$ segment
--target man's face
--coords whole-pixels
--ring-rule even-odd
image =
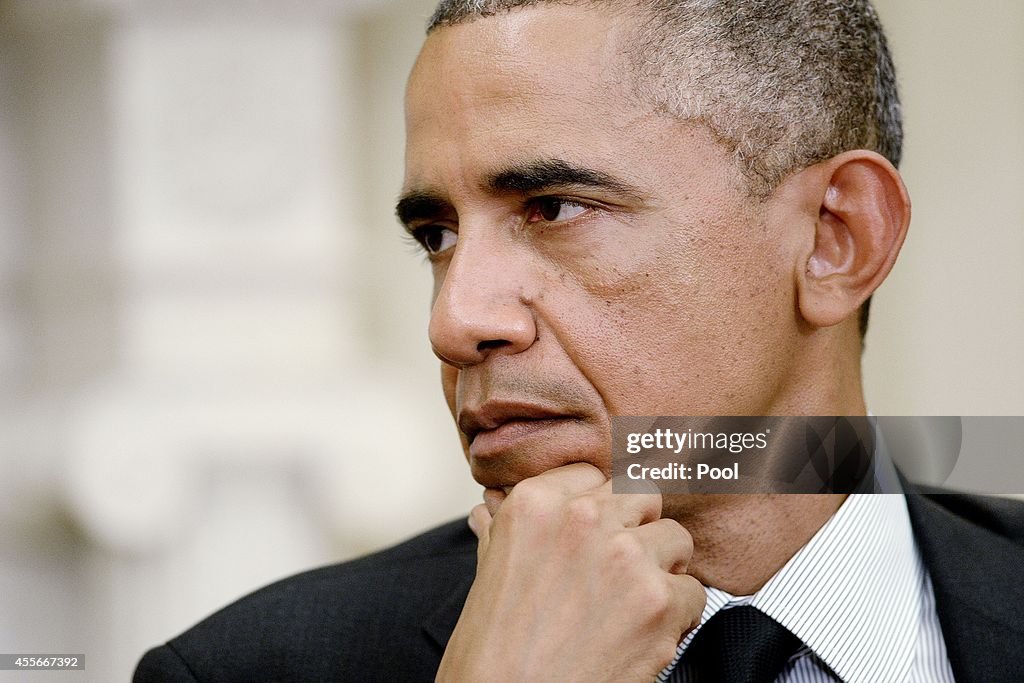
[[[442,384],[476,480],[496,490],[557,466],[581,460],[610,471],[610,415],[785,414],[792,389],[793,343],[799,332],[794,305],[793,244],[787,244],[771,206],[750,199],[730,154],[703,125],[676,120],[633,98],[622,55],[631,31],[606,13],[575,7],[543,5],[436,30],[427,40],[408,84],[406,178],[399,214],[430,252],[434,279],[430,340],[442,362]]]

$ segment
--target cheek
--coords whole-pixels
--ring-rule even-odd
[[[632,258],[606,261],[584,273],[578,280],[580,303],[566,310],[566,326],[576,331],[568,335],[579,343],[572,352],[614,414],[646,415],[740,413],[759,414],[777,388],[793,327],[793,291],[767,242],[760,234],[752,240],[729,240],[726,228],[702,230],[698,237],[674,235],[634,252]],[[702,236],[714,233],[715,240]]]
[[[457,415],[456,396],[456,392],[458,376],[458,370],[452,366],[445,363],[441,363],[441,382],[444,395],[448,408],[454,419]]]
[[[441,363],[441,382],[444,395],[447,405],[454,422],[457,422],[457,387],[459,374],[459,370],[445,363]],[[465,436],[461,430],[456,429],[464,455],[469,461],[469,444]]]

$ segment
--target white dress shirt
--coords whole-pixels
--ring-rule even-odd
[[[779,683],[950,683],[954,682],[938,617],[930,578],[916,547],[903,494],[852,494],[826,523],[754,596],[737,596],[706,586],[707,600],[700,625],[720,610],[743,604],[751,604],[786,627],[804,643],[775,681]],[[685,661],[678,663],[700,626],[681,641],[674,661],[657,677],[659,683],[688,681]]]

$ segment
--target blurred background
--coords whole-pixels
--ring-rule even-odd
[[[33,680],[126,680],[142,652],[252,589],[300,569],[361,555],[467,512],[480,496],[466,469],[438,387],[438,370],[426,340],[430,272],[401,237],[391,212],[402,176],[402,89],[434,0],[0,0],[0,653],[87,653],[85,673],[33,674]],[[906,114],[905,177],[915,203],[913,228],[896,271],[875,298],[865,360],[869,404],[878,415],[1024,415],[1024,90],[1024,4],[1011,0],[965,3],[928,0],[878,0],[900,71]]]

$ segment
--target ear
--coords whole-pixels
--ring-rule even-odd
[[[881,155],[864,149],[844,153],[802,171],[801,186],[810,194],[805,196],[818,210],[812,250],[798,263],[797,282],[798,305],[801,315],[808,323],[817,328],[835,325],[853,316],[889,273],[904,241],[910,221],[910,199],[898,171]]]

